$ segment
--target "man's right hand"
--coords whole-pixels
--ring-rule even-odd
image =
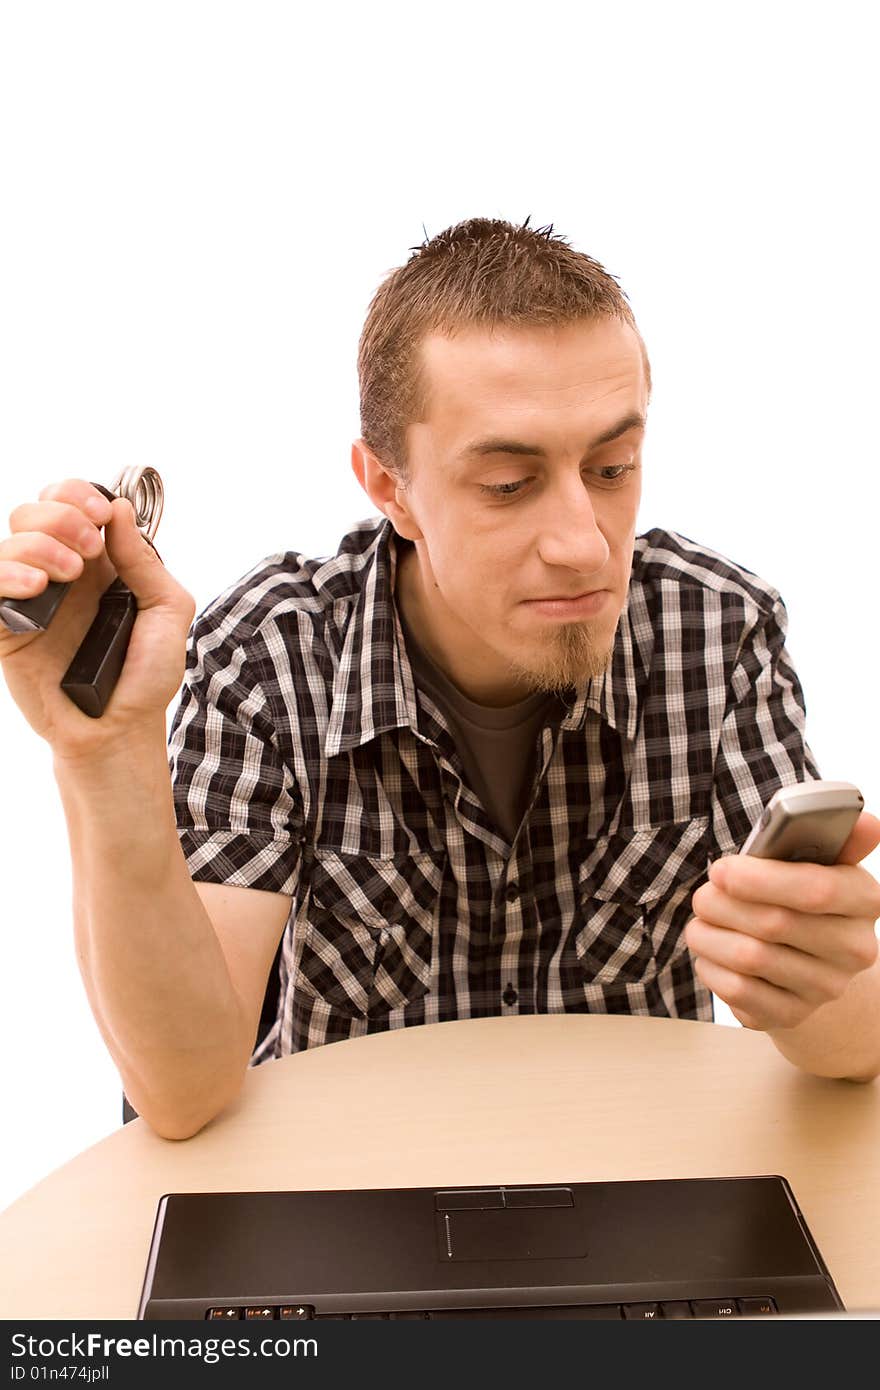
[[[180,685],[184,672],[187,634],[195,612],[194,598],[174,580],[136,526],[132,505],[125,499],[108,500],[88,482],[74,478],[45,488],[37,501],[19,506],[10,514],[10,535],[0,542],[0,594],[7,598],[30,598],[42,592],[50,580],[73,581],[46,632],[12,633],[0,622],[0,665],[12,696],[35,731],[49,742],[57,757],[88,757],[122,742],[141,729],[164,729],[164,713]],[[117,574],[135,595],[138,609],[122,671],[103,715],[96,719],[83,714],[60,688],[60,682],[95,615],[100,598]]]

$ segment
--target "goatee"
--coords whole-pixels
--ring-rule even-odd
[[[513,677],[535,692],[557,693],[586,684],[589,680],[603,675],[610,668],[615,640],[598,642],[590,625],[573,623],[556,626],[550,635],[545,652],[532,661],[509,659],[509,670]]]

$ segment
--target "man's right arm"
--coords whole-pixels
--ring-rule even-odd
[[[235,1098],[241,1087],[253,1047],[269,970],[290,908],[288,895],[217,884],[195,884],[190,877],[176,829],[163,726],[150,739],[144,735],[113,753],[81,760],[55,756],[54,765],[66,817],[72,857],[75,936],[78,964],[96,1021],[120,1074],[126,1095],[139,1114],[164,1138],[190,1138]]]
[[[67,820],[72,860],[76,948],[79,966],[94,1014],[132,1103],[150,1125],[167,1138],[188,1138],[229,1103],[241,1086],[252,1050],[269,968],[291,904],[285,893],[192,883],[177,831],[166,745],[165,711],[181,680],[194,604],[137,530],[129,501],[109,501],[84,480],[72,479],[45,489],[36,503],[24,503],[10,515],[10,536],[0,541],[0,593],[15,600],[34,596],[55,580],[71,582],[71,589],[46,632],[9,633],[0,623],[0,664],[10,692],[36,733],[49,743]],[[117,572],[137,597],[138,610],[121,674],[102,718],[88,718],[61,692],[60,679],[92,619],[99,598]]]

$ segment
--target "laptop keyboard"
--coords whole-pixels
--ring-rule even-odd
[[[738,1178],[666,1179],[494,1187],[318,1190],[164,1194],[159,1204],[137,1314],[145,1320],[275,1321],[507,1319],[512,1320],[663,1320],[783,1317],[844,1308],[786,1180],[777,1174]]]
[[[209,1308],[206,1320],[444,1320],[465,1318],[639,1320],[717,1319],[742,1316],[755,1317],[774,1315],[778,1310],[773,1297],[723,1298],[652,1302],[508,1307],[461,1308],[457,1309],[335,1312],[319,1312],[311,1305],[222,1306]]]

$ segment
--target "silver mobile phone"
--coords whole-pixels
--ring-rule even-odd
[[[836,862],[864,806],[863,797],[855,785],[844,782],[813,780],[776,790],[739,852],[763,858],[831,865]]]

